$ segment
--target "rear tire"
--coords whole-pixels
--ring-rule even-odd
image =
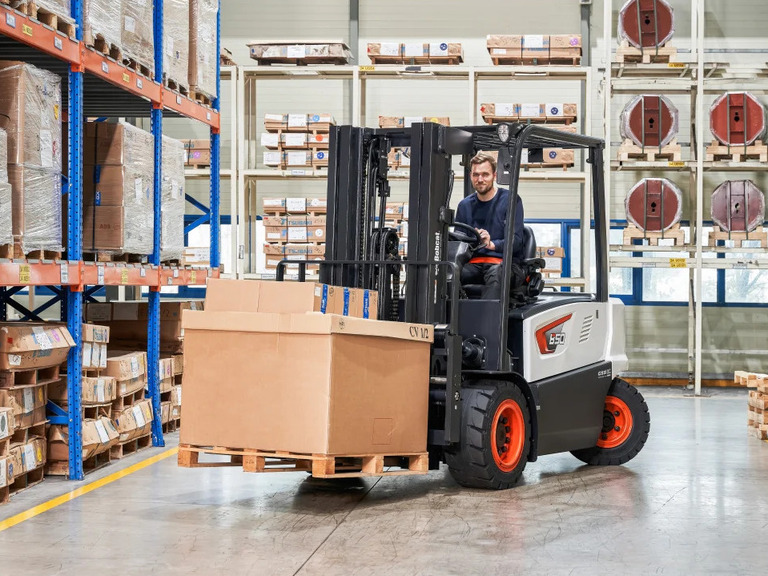
[[[604,412],[604,424],[595,447],[570,452],[578,459],[590,465],[620,465],[626,463],[638,454],[647,440],[650,429],[650,416],[648,407],[642,395],[635,387],[617,378],[612,384],[606,397],[606,404]]]
[[[526,399],[518,387],[508,382],[482,381],[474,385],[462,388],[462,423],[460,443],[446,450],[445,457],[451,474],[458,484],[468,487],[490,489],[506,489],[517,483],[526,465],[531,443],[530,419]]]

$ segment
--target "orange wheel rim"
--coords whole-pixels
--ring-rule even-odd
[[[499,469],[505,472],[510,472],[517,466],[522,456],[525,442],[525,422],[521,408],[514,400],[508,399],[500,404],[494,416],[491,432],[491,447],[495,463]]]
[[[597,443],[597,447],[608,449],[617,447],[624,443],[629,437],[633,428],[633,416],[627,404],[622,400],[613,396],[607,396],[605,405],[603,429],[600,434]]]

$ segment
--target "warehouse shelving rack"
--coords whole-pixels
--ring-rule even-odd
[[[629,170],[648,173],[688,173],[690,178],[690,196],[695,213],[691,219],[690,240],[683,246],[610,246],[610,264],[612,268],[683,268],[689,270],[690,282],[688,309],[688,378],[695,395],[701,395],[703,323],[702,270],[768,269],[768,249],[704,245],[704,173],[751,173],[768,171],[768,165],[758,162],[712,162],[704,160],[709,132],[708,115],[704,107],[705,95],[734,90],[768,94],[768,73],[765,62],[742,68],[727,62],[705,60],[705,0],[690,0],[691,28],[690,61],[658,64],[626,65],[612,61],[614,1],[604,2],[604,86],[605,140],[610,142],[613,113],[611,101],[614,92],[673,94],[691,93],[691,159],[681,162],[637,162],[631,165],[621,165],[613,160],[605,166],[606,198],[609,204],[613,194],[613,173]],[[685,253],[685,257],[669,257],[669,253]],[[732,258],[716,257],[729,254],[736,256]]]
[[[83,480],[81,413],[82,334],[83,304],[102,286],[149,286],[148,354],[149,393],[153,406],[152,440],[154,446],[163,446],[159,391],[159,358],[160,288],[170,285],[204,285],[208,277],[219,276],[219,237],[220,187],[218,178],[211,178],[208,218],[211,232],[210,268],[174,267],[160,265],[162,176],[161,172],[163,114],[194,119],[210,127],[211,141],[211,174],[218,174],[220,165],[220,143],[219,84],[211,107],[204,106],[143,76],[83,44],[84,0],[71,0],[71,13],[77,27],[75,39],[68,37],[6,5],[0,5],[0,55],[3,59],[24,61],[59,74],[68,87],[62,91],[63,105],[67,111],[69,159],[67,170],[68,207],[67,260],[0,260],[0,319],[5,319],[8,304],[33,319],[56,302],[61,302],[62,315],[75,342],[68,356],[68,413],[58,422],[69,427],[69,479]],[[86,116],[150,117],[155,144],[154,204],[155,210],[153,249],[149,264],[89,263],[82,260],[82,183],[83,122]],[[26,310],[10,298],[22,289],[48,285],[56,296],[37,310]],[[163,1],[155,0],[155,78],[163,78]],[[220,29],[220,13],[217,19],[217,79]]]
[[[581,91],[579,121],[584,130],[590,131],[592,123],[592,68],[587,66],[452,66],[445,65],[415,66],[381,65],[296,67],[292,66],[253,66],[240,67],[238,95],[241,109],[238,131],[238,209],[238,254],[243,255],[250,249],[246,244],[246,229],[253,215],[258,182],[281,180],[322,180],[327,178],[327,171],[310,168],[286,169],[257,168],[257,135],[261,119],[256,113],[257,99],[255,86],[264,81],[278,81],[289,82],[296,79],[322,81],[345,81],[351,83],[350,109],[346,114],[355,125],[366,126],[368,81],[379,80],[390,82],[413,80],[428,82],[459,81],[466,84],[467,118],[470,124],[482,123],[478,110],[478,87],[481,82],[529,82],[565,81],[578,83]],[[569,183],[580,185],[582,190],[581,219],[589,222],[590,178],[582,162],[581,167],[565,171],[553,169],[521,171],[521,181]],[[579,277],[552,279],[549,284],[581,289],[589,285],[589,262],[584,260]],[[271,277],[246,271],[242,258],[238,264],[239,276],[247,278]],[[409,171],[400,169],[390,172],[391,179],[409,179]],[[590,238],[587,233],[581,238],[582,253],[587,254],[590,250]],[[456,180],[464,179],[462,174],[456,174]]]

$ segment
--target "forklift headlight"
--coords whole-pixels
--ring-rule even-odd
[[[506,144],[509,140],[511,134],[510,131],[510,126],[507,124],[499,124],[497,127],[497,133],[498,137],[502,144]]]

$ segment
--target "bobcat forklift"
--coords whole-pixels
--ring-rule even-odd
[[[463,486],[503,490],[517,484],[527,463],[545,454],[568,452],[590,465],[617,465],[627,462],[641,450],[650,432],[650,415],[642,394],[618,376],[625,367],[623,303],[608,298],[608,265],[602,140],[553,130],[539,125],[501,124],[492,126],[448,127],[433,123],[419,123],[405,129],[374,129],[345,126],[331,128],[329,158],[326,259],[320,266],[321,283],[379,290],[379,319],[434,325],[435,338],[431,353],[428,434],[430,470],[445,462],[453,478]],[[583,149],[591,169],[597,269],[595,293],[545,291],[534,235],[528,226],[524,229],[525,260],[513,260],[513,242],[506,242],[501,274],[501,299],[481,300],[481,286],[460,284],[461,270],[482,243],[476,229],[455,221],[450,204],[454,185],[453,158],[459,155],[464,171],[464,197],[472,193],[469,159],[479,151],[498,151],[498,182],[510,188],[507,212],[506,238],[513,238],[522,153],[526,148],[532,161],[547,148]],[[388,155],[392,147],[410,149],[409,209],[407,255],[400,257],[398,229],[387,226],[385,208],[390,191]],[[288,259],[278,265],[277,280],[283,280]],[[299,280],[305,280],[305,263],[299,263]]]

